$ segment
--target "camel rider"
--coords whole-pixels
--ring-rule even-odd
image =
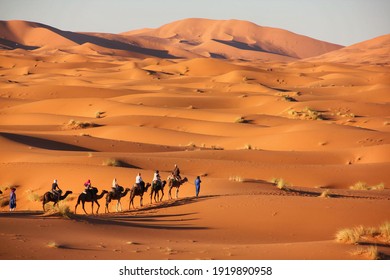
[[[114,178],[112,184],[112,192],[115,194],[119,192],[119,186],[117,182],[117,180],[118,179]]]
[[[182,180],[181,179],[180,172],[179,166],[178,168],[177,164],[175,164],[173,172],[174,179],[178,181]]]
[[[144,183],[142,177],[141,178],[141,173],[137,173],[139,174],[136,176],[136,181],[135,183],[138,188],[139,188],[143,187]]]
[[[58,185],[58,183],[56,179],[55,178],[52,185],[52,189],[51,190],[56,200],[58,201],[60,197],[62,191],[61,190]]]
[[[153,184],[157,185],[160,184],[161,184],[161,178],[158,170],[156,170],[154,174],[153,180]]]
[[[85,194],[89,193],[87,192],[92,189],[92,187],[90,179],[88,179],[84,184],[85,189],[84,192]]]

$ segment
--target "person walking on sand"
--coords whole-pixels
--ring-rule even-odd
[[[16,208],[16,192],[15,194],[16,188],[12,187],[11,189],[10,198],[9,204],[10,208],[10,211],[14,211]]]
[[[197,176],[194,183],[196,188],[196,197],[200,196],[199,195],[200,189],[200,185],[201,181],[200,176]]]

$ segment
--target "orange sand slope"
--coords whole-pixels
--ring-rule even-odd
[[[186,32],[186,27],[196,19],[190,19],[152,30],[145,30],[121,34],[83,34],[67,32],[40,24],[24,22],[1,22],[0,81],[0,196],[0,259],[365,259],[370,257],[365,250],[375,243],[380,258],[389,258],[389,242],[380,236],[360,240],[360,245],[339,244],[334,241],[337,230],[356,226],[377,227],[390,219],[390,133],[389,99],[390,73],[388,62],[376,64],[383,51],[367,53],[364,47],[377,44],[368,42],[354,46],[364,58],[344,63],[334,61],[344,49],[311,59],[299,60],[339,48],[328,44],[320,53],[311,39],[304,39],[291,60],[287,50],[277,54],[257,41],[256,32],[281,39],[295,34],[255,26],[249,23],[232,21],[197,21],[210,27],[207,31]],[[129,210],[129,193],[121,199],[123,212],[116,213],[116,200],[110,203],[105,215],[105,195],[100,201],[99,216],[85,215],[80,204],[75,215],[75,205],[87,178],[101,191],[110,189],[114,176],[124,188],[132,188],[137,172],[141,172],[145,181],[150,182],[157,168],[165,180],[175,164],[179,164],[182,175],[190,180],[180,188],[179,197],[168,199],[168,186],[161,203],[150,199],[150,189],[145,193],[142,208],[139,197],[135,198],[135,209]],[[58,179],[61,189],[73,191],[59,206],[63,213],[70,209],[69,219],[57,214],[52,202],[46,205],[46,212],[42,212],[41,196],[50,189],[53,179]],[[17,187],[17,212],[8,213],[8,199],[10,186]],[[221,47],[215,44],[226,45],[226,57],[239,59],[220,60],[205,54]],[[195,198],[194,178],[200,174],[202,180],[201,197]],[[348,187],[364,181],[371,190],[352,190]],[[85,210],[91,214],[91,203],[87,202]],[[197,42],[189,35],[202,34]],[[246,61],[255,51],[260,55]]]

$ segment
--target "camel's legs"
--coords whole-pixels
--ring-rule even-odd
[[[160,191],[162,191],[162,195],[160,199],[158,200],[161,201],[162,201],[164,194],[163,190]]]
[[[85,201],[82,201],[82,207],[85,213],[86,215],[87,213],[85,209]],[[92,204],[92,208],[93,210],[93,206]]]
[[[100,207],[100,203],[99,205],[98,201],[95,201],[98,206],[96,213],[97,215]],[[92,211],[92,213],[93,213],[93,212]]]

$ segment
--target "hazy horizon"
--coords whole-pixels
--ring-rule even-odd
[[[155,28],[171,22],[187,18],[230,19],[247,20],[259,25],[285,29],[292,32],[329,42],[344,45],[350,45],[390,33],[390,19],[387,13],[390,9],[390,1],[382,0],[375,1],[359,0],[347,0],[343,1],[333,0],[326,1],[306,0],[297,1],[287,0],[270,1],[254,0],[246,0],[236,1],[230,0],[209,2],[205,0],[189,1],[170,0],[164,1],[145,0],[141,2],[120,0],[112,1],[96,0],[79,1],[75,0],[61,1],[39,0],[35,1],[21,0],[6,1],[0,0],[0,20],[23,20],[40,22],[66,31],[119,33],[144,28]]]

